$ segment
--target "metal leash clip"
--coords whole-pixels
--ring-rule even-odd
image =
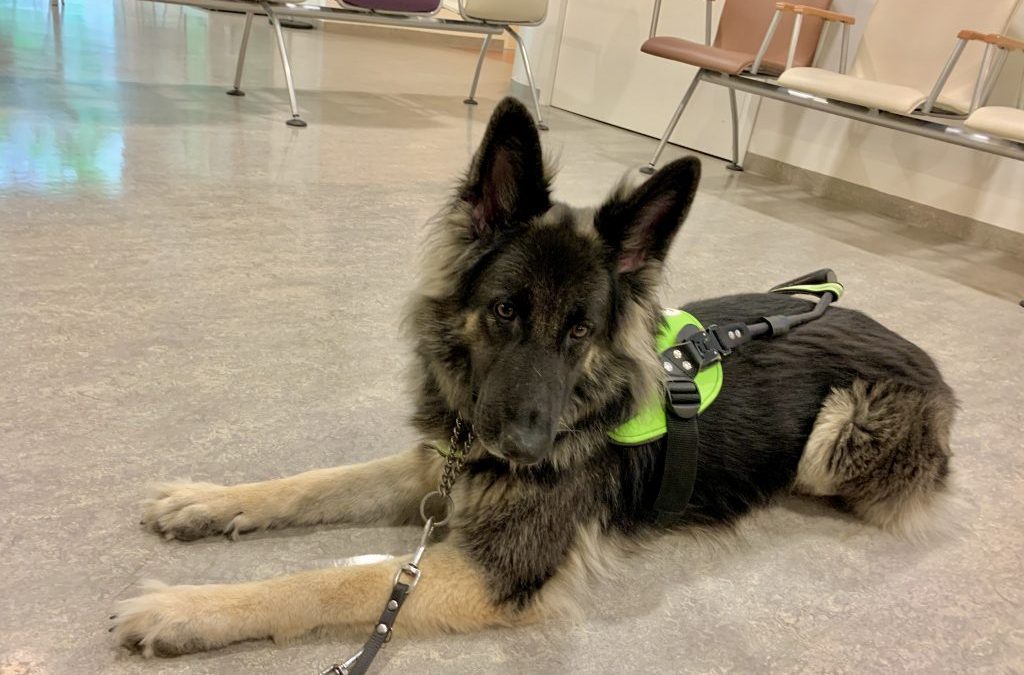
[[[403,583],[407,583],[408,587],[407,593],[411,593],[415,588],[418,583],[421,576],[421,571],[419,565],[428,543],[431,534],[435,526],[433,517],[427,519],[423,530],[419,544],[414,553],[410,561],[406,563],[399,568],[393,580],[394,585],[403,582],[403,574],[408,580]]]
[[[421,577],[420,564],[434,528],[448,523],[454,511],[454,502],[450,494],[454,483],[460,473],[473,440],[472,431],[468,430],[463,439],[463,428],[461,419],[456,417],[448,452],[440,454],[446,459],[437,489],[425,495],[420,503],[420,512],[424,525],[419,543],[410,560],[401,566],[394,575],[392,593],[379,622],[364,647],[344,662],[320,671],[320,675],[363,675],[370,666],[380,648],[391,640],[393,624],[405,600],[418,584]],[[427,506],[430,500],[440,498],[444,505],[443,518],[437,521],[434,516],[427,516]]]
[[[341,664],[335,664],[324,670],[320,671],[319,675],[350,675],[350,668],[362,655],[364,650],[361,649],[347,660]]]

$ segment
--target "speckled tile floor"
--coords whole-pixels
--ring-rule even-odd
[[[471,51],[312,32],[290,34],[307,130],[285,128],[286,100],[268,32],[256,23],[242,100],[225,97],[242,22],[235,17],[136,2],[69,2],[60,16],[44,1],[0,0],[0,556],[0,673],[310,673],[353,651],[356,640],[308,639],[284,646],[253,642],[202,655],[148,661],[118,649],[106,632],[108,610],[143,577],[185,583],[241,580],[337,563],[353,555],[409,551],[416,531],[326,527],[184,544],[164,542],[138,528],[138,502],[150,481],[179,477],[236,483],[389,454],[410,442],[398,320],[412,280],[419,226],[439,207],[508,82],[510,63],[494,57],[486,66],[478,109],[461,105],[474,57]],[[817,267],[833,266],[850,289],[843,303],[866,310],[933,352],[963,403],[955,430],[958,533],[927,545],[909,545],[811,503],[791,499],[748,520],[724,550],[709,550],[683,537],[664,539],[617,583],[595,586],[587,619],[535,628],[424,640],[396,639],[382,657],[379,673],[725,672],[1021,672],[1024,668],[1024,480],[1022,474],[1024,323],[1022,265],[999,254],[819,200],[751,175],[731,175],[712,159],[691,220],[673,252],[666,301],[761,288]],[[546,144],[562,161],[556,196],[579,203],[594,202],[626,171],[647,159],[654,141],[552,110]]]

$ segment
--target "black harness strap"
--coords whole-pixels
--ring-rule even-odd
[[[731,348],[722,344],[713,331],[699,331],[695,326],[685,326],[677,336],[676,343],[660,355],[666,374],[666,429],[664,462],[654,509],[659,525],[670,526],[680,522],[692,496],[697,474],[699,439],[698,418],[701,402],[701,395],[693,377],[706,365],[720,359],[722,355],[731,352]]]
[[[677,336],[675,344],[660,354],[666,373],[666,428],[664,464],[654,505],[656,520],[661,526],[680,525],[693,493],[697,475],[699,452],[699,437],[698,418],[701,401],[700,394],[693,379],[701,369],[720,360],[737,348],[759,337],[772,337],[786,334],[791,328],[819,318],[838,295],[836,290],[807,290],[807,284],[837,283],[835,275],[831,270],[823,269],[773,288],[772,292],[794,293],[799,292],[817,295],[819,300],[814,309],[800,315],[764,317],[750,324],[711,325],[702,331],[694,326],[685,326]]]
[[[669,526],[679,522],[689,503],[696,480],[699,442],[699,429],[696,417],[682,419],[670,413],[666,420],[667,431],[666,440],[665,462],[658,494],[654,506],[659,524]]]

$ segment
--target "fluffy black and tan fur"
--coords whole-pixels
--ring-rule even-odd
[[[610,443],[606,434],[659,394],[662,384],[653,344],[661,311],[655,299],[662,263],[695,195],[701,167],[694,157],[670,163],[635,190],[620,187],[596,210],[580,210],[552,201],[537,131],[526,109],[510,99],[498,106],[476,158],[428,243],[422,284],[410,307],[408,324],[420,363],[415,423],[424,442],[406,452],[361,465],[319,470],[278,480],[228,487],[209,484],[165,484],[145,507],[144,522],[156,532],[175,539],[324,522],[416,523],[419,499],[436,485],[441,463],[433,445],[448,438],[457,416],[471,426],[477,440],[454,493],[456,512],[445,541],[430,548],[423,562],[424,579],[404,608],[399,626],[457,632],[535,620],[563,608],[570,591],[612,553],[660,532],[651,510],[663,447],[659,442],[628,448]],[[837,308],[783,337],[746,346],[724,362],[726,387],[701,418],[697,483],[685,518],[693,528],[725,525],[787,490],[832,497],[871,523],[897,528],[926,510],[946,486],[954,397],[926,353],[859,312]],[[208,649],[252,638],[282,639],[320,629],[372,625],[400,560],[365,566],[317,571],[246,584],[172,587],[155,584],[120,605],[114,631],[121,642],[152,654]],[[707,325],[807,310],[806,300],[755,293],[702,301],[685,307]]]

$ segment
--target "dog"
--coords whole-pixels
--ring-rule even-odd
[[[667,251],[691,208],[700,178],[700,162],[692,156],[669,163],[638,187],[619,186],[597,209],[579,209],[551,200],[551,179],[534,121],[522,104],[508,98],[498,105],[468,171],[442,214],[431,225],[421,281],[408,310],[408,325],[416,348],[414,424],[423,442],[402,453],[358,465],[316,470],[287,478],[233,486],[198,483],[163,484],[144,506],[143,524],[167,538],[185,540],[271,528],[329,523],[418,525],[420,499],[437,486],[444,460],[438,451],[459,423],[472,430],[473,441],[452,493],[454,509],[444,540],[428,547],[420,565],[424,579],[406,601],[398,624],[404,630],[461,632],[533,622],[566,610],[601,561],[616,561],[650,538],[673,529],[721,527],[788,491],[830,498],[867,522],[898,531],[928,512],[948,490],[950,430],[957,401],[928,354],[858,311],[836,308],[782,337],[750,343],[724,360],[725,384],[715,403],[700,416],[699,459],[693,493],[681,522],[668,528],[649,514],[663,441],[627,447],[614,444],[607,434],[665,391],[664,374],[653,343],[663,317],[656,295]],[[278,641],[329,628],[373,627],[403,559],[321,570],[250,583],[190,586],[147,585],[139,596],[120,602],[112,629],[119,642],[146,654],[174,655],[265,637]],[[767,315],[806,312],[810,302],[777,294],[746,294],[696,302],[684,308],[706,323],[724,324]]]

